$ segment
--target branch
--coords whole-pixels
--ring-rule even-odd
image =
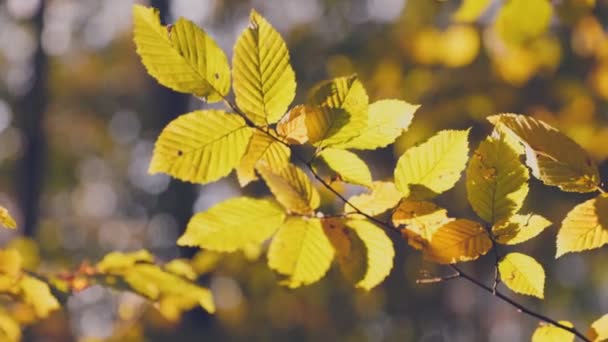
[[[449,265],[453,270],[458,273],[461,278],[465,279],[471,283],[516,308],[520,312],[524,313],[537,319],[544,322],[567,331],[575,335],[584,342],[592,342],[585,335],[573,327],[569,327],[560,323],[555,320],[527,308],[523,305],[511,299],[502,293],[491,288],[485,285],[478,280],[462,271],[460,268],[454,265]]]
[[[416,280],[420,284],[443,282],[458,278],[462,278],[467,280],[473,284],[514,307],[519,311],[571,333],[586,342],[592,342],[585,335],[573,327],[569,327],[560,323],[555,320],[526,308],[523,304],[516,302],[497,290],[499,282],[498,262],[500,258],[496,248],[496,243],[490,232],[490,238],[491,238],[495,255],[495,277],[493,286],[489,287],[485,285],[478,280],[462,271],[456,265],[448,265],[457,273],[447,276]],[[316,153],[310,161],[306,161],[292,149],[291,145],[270,133],[262,127],[258,126],[252,121],[232,102],[225,98],[224,103],[245,120],[246,124],[268,135],[272,138],[291,149],[293,156],[305,165],[312,174],[325,188],[331,192],[345,204],[350,206],[359,214],[371,221],[385,228],[392,232],[394,228],[390,222],[385,222],[370,215],[361,210],[348,201],[340,192],[335,189],[318,174],[312,166]],[[598,191],[605,193],[605,191],[598,186]]]

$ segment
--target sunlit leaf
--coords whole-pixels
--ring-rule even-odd
[[[491,2],[490,0],[463,0],[458,9],[453,13],[452,17],[455,21],[462,22],[473,22],[477,20],[485,11],[487,9]]]
[[[354,149],[371,150],[387,146],[392,143],[408,128],[419,105],[413,105],[401,100],[386,99],[375,102],[369,105],[369,113],[367,126],[355,137],[347,142],[335,146],[336,148],[347,149]]]
[[[573,342],[575,339],[575,335],[563,329],[547,323],[541,323],[534,333],[532,337],[532,342]],[[573,327],[572,323],[568,321],[559,321],[559,323],[565,326],[569,327]]]
[[[305,144],[308,140],[308,132],[306,124],[306,111],[308,107],[304,105],[298,105],[290,110],[286,116],[277,124],[276,129],[277,133],[282,137],[290,144]]]
[[[152,255],[144,250],[129,253],[113,252],[105,256],[97,265],[97,269],[104,275],[119,277],[127,285],[129,289],[157,303],[161,313],[169,320],[177,320],[182,312],[200,306],[212,314],[216,310],[211,293],[208,289],[191,282],[192,273],[185,277],[180,274],[184,271],[184,265],[178,266],[178,262],[165,264],[166,270],[161,269],[158,265],[152,264]]]
[[[535,237],[552,224],[552,223],[542,216],[534,214],[528,214],[526,215],[515,215],[505,221],[495,224],[492,228],[492,232],[496,241],[502,244],[513,245],[525,242]]]
[[[301,214],[309,214],[320,205],[320,197],[316,189],[313,185],[309,177],[299,168],[292,164],[288,164],[286,167],[280,170],[274,170],[262,165],[258,166],[258,170],[279,203],[281,203],[288,211]]]
[[[0,225],[6,228],[11,229],[15,229],[17,226],[15,221],[10,214],[7,209],[1,206],[0,207]]]
[[[249,244],[259,244],[268,239],[285,219],[285,214],[283,210],[276,202],[265,199],[257,199],[245,197],[237,197],[217,204],[205,212],[199,213],[193,216],[187,226],[186,231],[176,242],[181,246],[193,246],[221,252],[230,252],[242,249]]]
[[[7,249],[15,249],[20,254],[22,261],[22,268],[29,270],[35,270],[39,266],[40,262],[40,253],[37,242],[32,239],[27,237],[17,237],[19,238],[12,239],[6,246]]]
[[[197,274],[195,270],[188,259],[184,259],[180,258],[181,259],[174,259],[162,266],[167,271],[190,280],[194,280],[197,278]]]
[[[534,296],[542,299],[544,295],[545,273],[543,267],[533,258],[524,254],[518,253],[509,253],[502,258],[498,266],[501,280],[508,288],[517,293],[521,294]]]
[[[476,222],[465,219],[457,219],[448,222],[436,229],[432,235],[430,241],[423,248],[424,257],[432,261],[443,264],[448,264],[474,260],[487,253],[492,247],[492,243],[487,232],[482,225]]]
[[[329,240],[325,234],[319,219],[308,219],[297,217],[290,217],[279,229],[271,242],[268,253],[268,264],[270,268],[287,277],[283,284],[292,288],[313,283],[319,280],[329,269],[334,256],[334,250]]]
[[[608,243],[608,195],[604,194],[578,205],[569,212],[563,222],[557,236],[557,247],[556,258],[570,252],[577,252],[599,248]]]
[[[37,316],[37,317],[44,318],[48,316],[51,312],[60,308],[59,302],[52,294],[48,284],[30,275],[22,275],[19,281],[19,289],[16,294],[22,298],[23,302],[32,306]]]
[[[496,17],[494,24],[494,28],[503,40],[508,43],[519,44],[531,39],[537,37],[546,31],[550,23],[553,11],[552,5],[549,0],[508,0],[500,9]]]
[[[22,266],[22,258],[19,252],[15,249],[11,248],[5,249],[0,249],[0,274],[7,275],[12,278],[16,278],[21,272]]]
[[[571,139],[554,128],[543,122],[527,116],[514,114],[502,114],[487,117],[497,128],[503,130],[517,138],[525,147],[526,163],[531,169],[533,175],[547,185],[557,186],[564,191],[581,192],[591,192],[597,190],[600,180],[598,168],[587,152],[578,145]]]
[[[393,214],[392,219],[393,225],[402,229],[402,232],[407,239],[410,246],[420,250],[427,246],[431,240],[433,234],[442,226],[453,219],[448,218],[446,210],[431,202],[421,201],[404,200],[399,205]]]
[[[179,92],[190,93],[203,98],[210,102],[220,101],[228,93],[230,86],[230,71],[227,59],[224,53],[213,40],[202,30],[189,20],[181,18],[169,28],[161,25],[158,10],[134,4],[133,8],[134,30],[134,39],[138,53],[149,74],[155,78],[161,84]]]
[[[259,125],[265,125],[277,122],[286,111],[288,106],[294,98],[296,86],[295,75],[289,61],[289,52],[280,34],[259,14],[253,9],[249,17],[250,24],[242,33],[237,41],[234,49],[233,64],[234,91],[237,105],[242,109],[253,122]]]
[[[478,216],[487,222],[494,223],[508,219],[521,208],[528,191],[528,181],[529,177],[527,168],[520,162],[518,154],[500,137],[487,137],[479,146],[470,159],[466,172],[466,181],[467,195],[469,202]]]
[[[279,170],[287,166],[290,160],[291,150],[276,138],[270,135],[271,133],[265,133],[255,129],[246,152],[239,165],[236,169],[239,182],[241,186],[245,186],[252,181],[257,179],[255,172],[255,167],[258,162],[263,162],[270,168],[274,170]]]
[[[348,220],[346,225],[354,230],[366,248],[367,264],[365,275],[356,285],[357,287],[369,290],[381,283],[390,273],[393,266],[393,261],[395,253],[392,242],[387,236],[381,228],[366,220]]]
[[[340,176],[340,179],[346,182],[366,186],[371,186],[372,180],[372,176],[366,163],[355,154],[346,150],[331,148],[326,148],[319,155],[327,164],[330,168]]]
[[[322,218],[321,222],[325,233],[332,245],[335,251],[335,258],[343,275],[350,281],[355,284],[359,283],[365,276],[367,269],[367,249],[364,243],[355,232],[354,230],[346,226],[346,219],[333,217]]]
[[[21,333],[21,328],[16,320],[3,309],[0,312],[0,340],[8,342],[17,342],[21,341],[22,334]]]
[[[164,128],[156,142],[152,159],[149,168],[151,174],[162,172],[181,180],[204,184],[214,181],[229,174],[238,164],[246,151],[252,132],[243,119],[237,115],[217,110],[207,110],[203,111],[196,111],[182,115],[171,122]]]
[[[320,83],[310,93],[309,105],[306,109],[306,123],[309,141],[318,147],[326,147],[346,142],[359,135],[368,124],[368,97],[362,83],[354,76],[342,77]]]
[[[348,202],[358,209],[371,216],[375,216],[381,214],[394,207],[398,204],[401,198],[401,193],[396,188],[392,182],[375,181],[371,185],[371,192],[353,196],[348,199]],[[357,211],[350,205],[347,202],[344,206],[344,213],[353,213]]]
[[[469,130],[443,130],[425,142],[409,149],[400,157],[394,172],[395,184],[405,197],[413,195],[417,198],[426,198],[434,196],[452,188],[459,179],[468,159],[468,136]]]
[[[595,342],[603,341],[608,340],[608,314],[601,317],[592,323],[588,335],[589,339]]]

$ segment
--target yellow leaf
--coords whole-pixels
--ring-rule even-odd
[[[224,53],[213,40],[204,31],[188,20],[181,18],[169,28],[161,25],[158,10],[134,4],[133,8],[134,32],[134,40],[139,54],[145,67],[150,75],[163,85],[179,92],[190,93],[203,98],[210,102],[217,102],[227,95],[230,87],[230,71],[227,59]]]
[[[165,270],[171,273],[190,280],[194,280],[198,277],[196,271],[193,267],[188,259],[183,259],[174,259],[165,264],[163,267]]]
[[[177,320],[183,311],[192,309],[199,305],[210,313],[214,312],[215,308],[212,296],[209,290],[194,283],[189,279],[193,277],[194,268],[187,268],[183,260],[177,259],[165,265],[165,271],[156,265],[152,264],[153,256],[145,250],[127,253],[115,252],[107,254],[97,265],[97,269],[103,274],[121,278],[129,289],[157,303],[160,311],[168,320]]]
[[[118,270],[127,269],[131,267],[137,263],[152,263],[155,257],[146,250],[139,250],[133,252],[127,253],[117,252],[113,252],[106,254],[102,260],[97,263],[97,267],[100,272],[110,272],[114,270]]]
[[[474,260],[487,253],[492,247],[492,243],[487,232],[482,225],[476,222],[465,219],[456,219],[441,226],[432,234],[430,242],[423,248],[425,258],[432,261],[443,264],[450,264],[465,261],[469,261]]]
[[[568,213],[562,224],[557,236],[557,247],[556,258],[570,252],[577,252],[599,248],[608,243],[608,195],[604,194],[578,205]]]
[[[309,141],[318,147],[326,147],[346,142],[359,135],[362,130],[367,126],[368,118],[368,97],[362,84],[355,76],[337,78],[323,82],[313,88],[309,101],[310,106],[306,108],[306,123]]]
[[[502,244],[513,245],[525,242],[535,237],[552,224],[552,223],[542,216],[533,214],[527,214],[525,215],[515,215],[505,221],[499,222],[492,227],[492,232],[496,241]]]
[[[588,334],[589,339],[594,342],[598,342],[608,340],[608,313],[592,323],[590,330]]]
[[[494,28],[501,38],[507,43],[520,44],[537,37],[546,31],[549,26],[551,20],[553,9],[549,0],[508,0],[499,11],[494,22]]]
[[[422,199],[434,196],[448,190],[453,187],[460,177],[462,172],[465,167],[468,156],[468,136],[469,130],[445,130],[440,132],[421,145],[408,149],[399,159],[394,172],[395,184],[405,197],[412,195],[416,198]]]
[[[453,219],[448,218],[446,210],[431,202],[404,200],[399,205],[393,214],[392,219],[393,225],[397,227],[402,226],[402,233],[407,239],[410,246],[420,250],[429,244],[434,233],[445,224]]]
[[[371,150],[387,146],[393,143],[408,128],[419,105],[413,105],[401,100],[386,99],[375,102],[369,105],[369,114],[367,127],[362,130],[357,136],[347,142],[334,146],[343,149],[354,149]]]
[[[238,197],[217,204],[205,212],[198,213],[192,217],[183,235],[178,239],[177,244],[181,246],[193,246],[221,252],[230,252],[245,248],[249,244],[260,244],[271,236],[285,219],[285,214],[281,207],[273,201],[265,199],[257,199],[245,197]]]
[[[401,198],[401,194],[395,187],[394,183],[390,182],[376,181],[371,184],[371,192],[353,196],[348,199],[348,202],[365,213],[371,216],[375,216],[381,214],[394,207],[398,204]],[[348,214],[356,212],[355,209],[348,204],[344,204],[344,212]]]
[[[492,224],[508,219],[521,208],[528,192],[528,181],[529,177],[527,168],[520,162],[518,154],[502,138],[488,137],[479,146],[469,161],[466,173],[466,188],[469,202],[479,217]]]
[[[246,152],[239,165],[236,169],[239,182],[242,187],[257,179],[255,172],[255,168],[258,162],[264,161],[268,167],[275,170],[279,170],[287,166],[290,160],[291,150],[281,142],[269,135],[270,133],[265,133],[255,129]]]
[[[19,295],[25,303],[31,305],[38,318],[46,318],[51,312],[60,308],[59,302],[57,300],[52,294],[48,285],[44,282],[38,279],[28,275],[22,275],[19,281]]]
[[[381,283],[390,273],[393,266],[393,261],[395,253],[392,242],[382,230],[372,223],[366,220],[350,220],[345,224],[355,231],[357,235],[364,245],[366,250],[367,262],[367,268],[364,277],[356,285],[356,287],[369,290]]]
[[[253,9],[250,15],[250,25],[242,33],[238,39],[234,48],[233,65],[234,91],[237,104],[253,122],[259,125],[266,125],[277,122],[283,115],[294,98],[296,86],[295,75],[289,60],[289,52],[281,36],[265,19]]]
[[[532,342],[573,342],[575,338],[575,335],[567,331],[553,325],[545,323],[541,323],[534,333],[532,337]],[[568,321],[559,321],[559,323],[568,327],[573,327],[572,323]]]
[[[278,201],[290,212],[301,214],[311,214],[320,204],[320,196],[307,175],[299,168],[292,164],[289,164],[281,170],[273,170],[261,164],[257,167],[259,172]]]
[[[276,126],[277,133],[282,137],[290,144],[305,144],[308,140],[308,133],[306,125],[306,110],[311,108],[304,105],[298,105],[290,110]]]
[[[364,243],[355,232],[354,230],[346,226],[343,218],[330,217],[321,219],[322,225],[325,233],[332,245],[335,251],[335,257],[344,276],[350,281],[356,284],[364,278],[367,270],[367,251]]]
[[[11,240],[5,247],[14,249],[18,251],[21,257],[22,261],[22,268],[29,270],[35,270],[39,266],[40,262],[40,252],[37,243],[33,239],[25,237],[19,237]]]
[[[279,229],[271,242],[268,253],[268,264],[270,268],[288,277],[283,283],[291,288],[314,283],[324,276],[329,269],[334,256],[334,250],[329,240],[325,234],[319,219],[306,219],[299,217],[290,217]]]
[[[215,268],[222,258],[222,254],[217,252],[206,250],[200,250],[192,257],[191,264],[197,275],[203,275],[211,272]]]
[[[487,9],[491,2],[490,0],[463,0],[461,4],[458,9],[454,12],[452,16],[453,20],[459,22],[463,22],[467,23],[476,21],[485,11]]]
[[[345,150],[330,148],[325,148],[318,156],[324,160],[330,168],[340,176],[340,179],[346,182],[366,186],[371,186],[372,181],[372,177],[366,163],[353,153]]]
[[[510,289],[515,292],[521,294],[534,296],[542,299],[544,295],[545,273],[543,267],[533,258],[524,254],[518,253],[509,253],[503,257],[499,263],[498,268],[502,282]]]
[[[10,214],[7,209],[1,206],[0,207],[0,225],[1,225],[6,228],[11,229],[15,229],[17,226],[15,221]]]
[[[488,117],[489,121],[495,125],[499,130],[503,130],[517,139],[525,146],[526,163],[531,169],[533,175],[547,185],[556,186],[565,191],[578,192],[592,192],[597,190],[600,180],[598,168],[587,152],[568,137],[542,121],[522,115],[512,114],[501,114]]]
[[[246,151],[252,132],[243,119],[237,115],[217,110],[207,110],[203,111],[196,111],[179,116],[165,127],[157,140],[149,170],[151,174],[162,172],[184,181],[205,184],[216,180],[229,174],[238,164]]]
[[[18,322],[12,317],[3,309],[0,312],[0,337],[2,341],[11,342],[17,342],[21,341],[22,336],[21,332],[21,328]]]
[[[0,249],[0,274],[8,276],[12,278],[17,278],[21,274],[22,264],[22,257],[16,249],[10,248],[5,249]]]

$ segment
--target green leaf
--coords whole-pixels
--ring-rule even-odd
[[[465,167],[468,156],[468,136],[469,130],[445,130],[440,132],[421,145],[410,148],[399,158],[394,174],[396,187],[406,197],[413,195],[417,198],[429,198],[448,190],[453,187],[460,177],[462,172]]]
[[[205,184],[216,180],[229,174],[231,170],[237,166],[245,152],[252,134],[251,130],[242,118],[235,114],[231,114],[218,110],[206,110],[204,111],[196,111],[179,116],[165,127],[157,140],[149,170],[151,174],[162,172],[184,181]]]
[[[320,196],[307,175],[299,168],[292,164],[289,164],[281,170],[275,170],[259,164],[258,171],[267,184],[279,203],[280,203],[290,212],[301,214],[311,214],[320,204]]]
[[[292,288],[313,283],[323,277],[330,267],[334,256],[334,249],[324,232],[319,219],[307,219],[299,217],[290,217],[279,229],[271,242],[268,253],[268,266],[288,278],[281,283]]]
[[[563,329],[547,323],[541,323],[534,333],[532,337],[532,342],[573,342],[575,339],[575,335],[570,332]],[[574,327],[571,322],[562,320],[558,322],[565,326],[570,327]]]
[[[608,340],[608,314],[606,314],[601,317],[592,323],[588,335],[589,339],[595,342],[604,341]]]
[[[485,11],[492,2],[489,0],[463,0],[457,11],[453,13],[452,17],[454,21],[467,23],[476,21]]]
[[[401,198],[401,194],[392,182],[387,182],[377,181],[372,183],[371,188],[371,192],[353,196],[348,199],[348,203],[345,203],[344,208],[344,212],[348,214],[357,212],[355,210],[349,203],[356,207],[358,209],[371,216],[375,216],[381,214],[394,207],[398,204]]]
[[[234,49],[233,66],[234,90],[237,104],[253,122],[259,125],[266,125],[277,122],[287,110],[295,95],[296,84],[295,75],[289,60],[289,52],[281,36],[265,19],[253,9],[250,15],[250,25],[242,33],[237,41]]]
[[[188,224],[186,231],[176,242],[181,246],[193,246],[221,252],[230,252],[245,248],[249,244],[260,244],[271,236],[285,219],[285,214],[281,207],[273,201],[265,199],[257,199],[245,197],[238,197],[217,204],[205,212],[195,214]]]
[[[520,253],[509,253],[501,259],[498,265],[501,280],[508,288],[517,293],[521,294],[534,296],[542,299],[544,296],[545,274],[543,267],[537,261],[531,257]]]
[[[521,208],[528,192],[528,181],[529,177],[527,168],[520,162],[518,154],[500,137],[487,137],[479,146],[469,161],[466,173],[466,181],[467,195],[469,202],[479,217],[492,224],[508,219]]]
[[[476,222],[465,219],[457,219],[448,222],[436,229],[432,236],[427,244],[423,246],[423,252],[426,259],[443,264],[449,264],[466,261],[472,261],[487,253],[492,247],[492,243],[486,231],[482,225]]]
[[[212,39],[204,31],[188,20],[181,18],[169,28],[161,25],[158,10],[134,4],[133,8],[134,32],[134,39],[138,53],[149,74],[155,78],[159,83],[176,91],[193,94],[203,98],[210,103],[219,101],[228,94],[230,86],[230,71],[227,59],[224,53]]]
[[[502,244],[513,245],[525,242],[535,237],[552,224],[552,223],[542,216],[534,214],[527,214],[525,215],[515,215],[505,221],[495,224],[492,228],[492,232],[496,241]]]
[[[371,186],[372,181],[372,177],[366,163],[353,153],[345,150],[330,148],[326,148],[319,155],[327,164],[330,168],[340,176],[340,179],[346,182],[366,186]]]
[[[577,252],[599,248],[608,243],[608,195],[604,194],[578,205],[569,212],[563,222],[557,236],[557,247],[556,258],[570,252]]]
[[[526,163],[531,169],[533,175],[547,185],[556,186],[565,191],[576,192],[590,192],[597,191],[600,180],[598,168],[587,152],[571,139],[546,123],[528,116],[513,114],[501,114],[488,117],[489,121],[495,125],[499,130],[503,130],[517,139],[525,146]]]
[[[373,150],[379,148],[385,147],[393,143],[408,128],[419,105],[413,105],[401,100],[388,99],[375,102],[369,105],[369,114],[367,127],[362,130],[357,136],[347,142],[335,146],[336,148],[347,149]]]
[[[323,82],[312,89],[308,105],[306,109],[306,123],[309,141],[318,147],[327,147],[346,142],[359,135],[362,130],[367,126],[368,118],[368,97],[362,84],[355,76],[337,78]]]
[[[359,238],[363,243],[366,249],[367,263],[366,271],[362,279],[356,283],[356,287],[369,290],[381,283],[390,273],[393,266],[393,261],[395,253],[392,242],[380,228],[367,220],[349,220],[346,224],[349,228],[353,229]]]
[[[276,170],[280,170],[284,168],[288,165],[290,159],[291,151],[288,147],[269,134],[273,133],[265,133],[255,129],[246,152],[239,165],[236,169],[239,182],[242,187],[246,186],[249,182],[256,180],[255,169],[256,165],[260,162],[264,163],[270,168]]]
[[[529,40],[537,37],[546,31],[550,23],[553,11],[552,5],[549,0],[508,0],[499,11],[494,22],[494,28],[498,34],[505,42],[515,44],[521,44]]]

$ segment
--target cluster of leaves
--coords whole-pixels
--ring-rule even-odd
[[[40,271],[40,259],[36,245],[33,241],[25,239],[15,239],[0,251],[0,291],[2,306],[0,313],[0,340],[5,341],[21,341],[21,326],[46,318],[65,303],[69,295],[76,293],[96,284],[120,290],[125,290],[133,292],[152,301],[166,320],[177,321],[183,312],[199,306],[213,313],[215,309],[210,290],[197,284],[195,280],[206,270],[195,265],[196,260],[176,259],[162,265],[154,264],[154,257],[145,250],[127,253],[113,252],[107,255],[94,266],[84,262],[75,272],[64,272],[49,274]],[[7,228],[14,229],[16,225],[14,220],[4,208],[0,208],[0,224]]]
[[[394,173],[394,182],[373,180],[367,164],[351,150],[372,150],[388,146],[407,129],[418,107],[399,100],[379,100],[370,104],[363,85],[355,76],[341,77],[322,82],[311,89],[306,102],[289,108],[295,96],[296,83],[287,48],[279,33],[257,12],[251,11],[249,27],[242,32],[235,45],[231,70],[224,53],[207,33],[182,17],[174,25],[162,26],[157,10],[135,5],[134,10],[135,42],[145,68],[160,83],[177,91],[192,94],[209,103],[223,101],[231,111],[200,110],[182,115],[167,125],[157,139],[149,171],[165,173],[182,180],[202,184],[213,182],[235,170],[241,187],[262,178],[274,196],[263,198],[237,197],[220,203],[192,218],[177,244],[221,252],[233,252],[268,242],[268,266],[284,277],[281,283],[292,288],[316,282],[323,277],[335,259],[343,272],[358,288],[371,289],[382,281],[392,270],[394,249],[383,228],[400,229],[412,247],[421,250],[427,259],[444,265],[474,260],[500,245],[515,245],[535,237],[552,224],[539,214],[519,212],[528,193],[529,172],[547,185],[571,192],[602,192],[597,197],[574,208],[562,223],[557,242],[557,255],[600,247],[608,242],[607,226],[608,198],[601,189],[599,172],[595,163],[575,142],[544,122],[523,115],[501,114],[487,117],[494,129],[469,158],[469,130],[442,130],[423,143],[408,150],[399,158]],[[496,266],[502,282],[514,292],[543,298],[545,283],[544,268],[531,257],[518,252],[501,256],[497,250]],[[469,204],[484,223],[450,216],[430,200],[455,186],[465,168]],[[323,203],[310,175],[344,201],[344,211],[327,217],[319,209]],[[328,168],[333,179],[368,188],[367,192],[347,199],[319,174],[321,164]],[[509,14],[524,3],[512,0],[502,10],[497,22],[498,27],[510,27]],[[539,328],[534,337],[535,342],[543,340],[540,336],[569,332],[553,326]],[[538,30],[547,23],[536,22],[517,27],[521,35]],[[292,151],[292,145],[310,145],[311,157],[306,159]],[[376,217],[391,210],[392,221],[385,222]],[[229,98],[231,78],[235,102]],[[603,330],[596,327],[596,336],[603,336]]]

